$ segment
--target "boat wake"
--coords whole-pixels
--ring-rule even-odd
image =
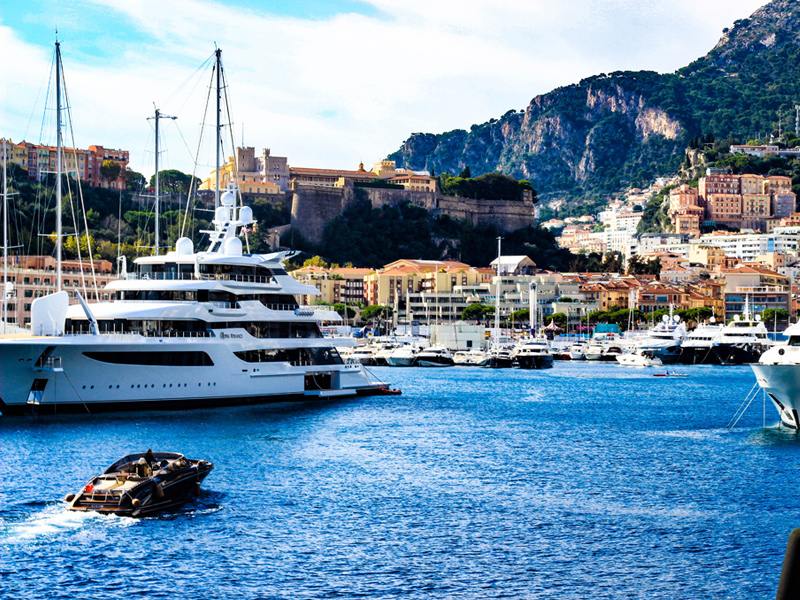
[[[79,513],[67,511],[63,504],[49,504],[43,509],[16,523],[6,523],[4,540],[5,544],[29,543],[34,540],[58,537],[77,531],[94,522],[98,521],[118,527],[126,527],[134,525],[136,520],[94,513]]]

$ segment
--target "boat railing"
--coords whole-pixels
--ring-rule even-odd
[[[167,338],[206,338],[211,337],[210,331],[126,331],[104,330],[97,333],[100,335],[134,335],[146,337]],[[64,332],[64,336],[81,335],[86,335],[91,332],[79,329],[71,329]]]
[[[203,274],[172,272],[152,272],[150,273],[128,273],[124,278],[128,280],[149,281],[147,280],[192,281],[231,281],[251,283],[266,283],[277,284],[276,279],[272,276],[240,274],[228,274],[224,273],[214,274]]]

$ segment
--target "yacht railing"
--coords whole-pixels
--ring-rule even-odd
[[[157,280],[161,281],[165,280],[174,281],[231,281],[251,283],[266,283],[277,284],[276,279],[272,276],[237,274],[204,274],[196,275],[192,273],[164,272],[155,272],[151,273],[128,273],[125,277],[126,280],[148,281]]]
[[[210,331],[124,331],[106,330],[104,331],[98,331],[98,335],[134,335],[146,337],[167,338],[206,338],[211,337]],[[88,330],[71,329],[64,332],[64,336],[81,335],[86,335],[90,333]]]

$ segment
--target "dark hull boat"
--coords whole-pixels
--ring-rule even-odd
[[[527,355],[517,355],[515,360],[517,366],[521,369],[545,369],[553,367],[554,356],[526,354]]]
[[[203,460],[191,460],[178,453],[156,453],[152,454],[131,454],[117,461],[102,474],[91,479],[80,492],[66,496],[69,511],[89,511],[126,516],[139,517],[175,507],[192,499],[199,493],[200,484],[213,468],[213,464]]]

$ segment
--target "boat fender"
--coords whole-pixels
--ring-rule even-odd
[[[137,499],[139,498],[134,498],[132,501],[132,506],[135,507],[139,507],[141,504],[141,500]]]
[[[778,354],[782,356],[783,354],[784,356],[785,351],[786,350],[782,348],[778,350]]]
[[[160,498],[164,497],[163,487],[162,487],[161,483],[158,483],[155,488],[157,496]]]
[[[201,485],[199,481],[195,483],[195,494],[198,495],[199,495],[201,487]]]
[[[71,502],[74,500],[75,496],[74,494],[67,494],[65,498],[66,503],[67,502]]]

